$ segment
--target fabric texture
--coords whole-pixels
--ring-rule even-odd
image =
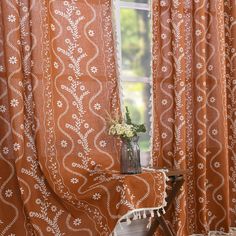
[[[134,176],[119,175],[119,146],[117,140],[107,134],[107,113],[112,116],[120,110],[119,96],[112,25],[111,2],[107,0],[90,1],[82,0],[59,1],[55,0],[1,0],[0,5],[0,190],[0,236],[29,235],[78,235],[82,236],[93,235],[110,235],[118,220],[131,211],[133,217],[142,207],[142,216],[146,214],[145,209],[160,208],[165,202],[165,172],[145,173]]]
[[[236,227],[236,111],[236,3],[232,0],[196,0],[192,1],[186,0],[181,1],[153,0],[152,10],[153,30],[153,117],[154,121],[153,134],[153,165],[157,166],[188,170],[185,186],[182,190],[181,194],[177,197],[169,219],[178,236],[193,235],[225,235],[229,232],[230,226]]]

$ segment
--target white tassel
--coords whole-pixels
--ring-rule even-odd
[[[127,217],[126,219],[127,223],[127,225],[130,225],[131,223],[131,219]]]
[[[144,210],[143,217],[145,220],[147,216],[146,217],[146,212]]]
[[[167,213],[166,212],[164,208],[162,208],[162,209],[163,214]]]
[[[152,210],[150,210],[151,217],[154,217],[154,211]]]
[[[149,221],[147,225],[147,227],[149,230],[152,224],[152,221],[150,217],[149,220]]]
[[[138,219],[141,219],[141,214],[142,213],[138,212]]]
[[[161,216],[158,210],[155,212],[157,212],[157,216],[160,217]]]
[[[135,212],[134,215],[133,220],[137,220],[138,218],[137,214]]]

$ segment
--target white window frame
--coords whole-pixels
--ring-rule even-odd
[[[127,76],[123,75],[122,66],[122,46],[121,31],[121,27],[120,12],[122,8],[140,10],[144,10],[149,12],[149,15],[151,10],[150,4],[150,0],[146,3],[127,2],[119,0],[113,0],[113,3],[115,7],[115,11],[114,13],[116,25],[116,30],[117,48],[117,53],[118,63],[120,75],[120,82],[139,82],[147,84],[150,84],[151,80],[151,77],[143,77]],[[142,152],[141,150],[141,165],[144,166],[148,166],[150,162],[150,156],[149,151],[147,152],[148,151]],[[123,102],[125,101],[121,101],[121,105],[123,108]],[[151,139],[150,142],[151,144]]]

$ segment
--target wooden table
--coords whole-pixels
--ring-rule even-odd
[[[175,197],[176,197],[180,190],[184,182],[184,177],[187,173],[187,171],[185,170],[168,170],[168,172],[166,172],[166,174],[170,180],[171,185],[171,189],[169,190],[167,190],[167,196],[166,200],[167,204],[165,208],[166,212],[169,209]],[[165,219],[164,217],[164,213],[160,211],[160,216],[156,216],[158,215],[156,213],[152,223],[147,235],[149,236],[153,236],[157,229],[160,224],[164,234],[164,236],[174,236],[176,235],[173,231],[171,227],[167,224]]]

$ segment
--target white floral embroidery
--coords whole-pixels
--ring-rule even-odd
[[[66,148],[67,146],[68,145],[66,140],[62,140],[61,143],[61,147]]]
[[[200,197],[199,198],[199,202],[202,203],[204,202],[204,198]]]
[[[5,155],[9,153],[9,151],[8,147],[3,147],[3,149],[2,150]]]
[[[160,0],[160,6],[163,6],[161,7],[166,6],[166,2],[162,0],[161,2]]]
[[[90,68],[91,72],[95,74],[95,72],[96,74],[98,70],[97,67],[94,66]]]
[[[57,211],[57,207],[53,205],[52,207],[51,205],[51,210],[52,212],[56,212]]]
[[[73,184],[75,184],[79,182],[80,181],[76,178],[72,178],[70,182]]]
[[[217,198],[220,202],[223,198],[222,195],[217,195]]]
[[[54,68],[58,69],[59,68],[59,64],[56,62],[54,62]]]
[[[87,123],[85,123],[84,126],[84,128],[88,129],[89,128],[89,124]]]
[[[19,101],[17,99],[13,99],[10,101],[10,105],[13,107],[17,107],[19,105]]]
[[[102,140],[99,142],[99,145],[104,148],[107,144],[106,141]]]
[[[219,162],[215,162],[214,165],[215,168],[219,168],[220,167],[220,163]]]
[[[88,33],[90,37],[93,37],[95,34],[93,30],[89,30]]]
[[[12,14],[8,16],[8,21],[13,23],[14,22],[16,21],[16,16]]]
[[[20,144],[18,143],[14,143],[13,146],[14,151],[18,151],[20,148]]]
[[[82,219],[78,218],[74,220],[73,223],[75,226],[79,226],[81,224],[81,220]]]
[[[203,130],[202,129],[198,129],[197,133],[199,136],[203,135]]]
[[[167,38],[167,35],[163,33],[161,35],[162,40],[163,39]]]
[[[98,103],[97,102],[94,106],[95,111],[96,110],[100,110],[101,109],[101,105]]]
[[[197,102],[202,102],[203,101],[203,97],[202,96],[198,96],[197,98]]]
[[[166,105],[167,103],[167,99],[164,99],[161,101],[162,105]]]
[[[101,198],[101,194],[99,193],[95,193],[94,195],[93,193],[92,199],[95,200],[99,200]]]
[[[5,113],[6,111],[6,107],[4,105],[0,105],[0,112]]]
[[[4,68],[1,64],[0,66],[0,72],[3,72],[4,70]]]
[[[167,136],[167,135],[165,132],[161,134],[161,136],[164,140]]]
[[[163,66],[161,70],[163,71],[161,72],[166,72],[167,71],[167,67],[165,66]]]
[[[212,66],[214,65],[209,65],[208,68],[209,71],[212,71],[214,67]]]
[[[215,97],[211,97],[210,100],[211,103],[214,103],[216,101]]]
[[[196,36],[200,36],[202,33],[202,31],[198,29],[198,30],[195,31]]]
[[[85,86],[81,85],[83,86],[80,86],[80,90],[83,91],[85,90]]]
[[[26,45],[25,48],[26,51],[30,51],[30,46],[28,45]]]
[[[57,106],[60,108],[61,108],[63,104],[62,103],[59,99],[57,102]]]
[[[16,64],[18,60],[17,59],[15,56],[11,56],[9,59],[9,63],[12,64]]]
[[[23,194],[24,192],[24,190],[21,186],[20,188],[20,193]]]
[[[7,189],[5,192],[5,196],[8,198],[12,197],[13,193],[14,192],[10,189]]]
[[[197,69],[201,69],[203,66],[201,63],[197,63],[196,66]]]
[[[204,168],[204,164],[203,163],[199,163],[198,165],[198,169],[203,169]]]
[[[218,130],[217,129],[213,129],[212,132],[213,135],[217,135],[218,134]]]
[[[56,29],[54,24],[51,24],[50,26],[52,31],[55,31]]]

